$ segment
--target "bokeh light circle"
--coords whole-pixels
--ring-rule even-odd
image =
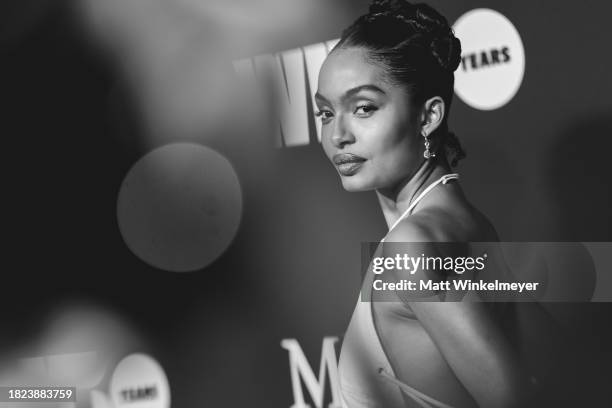
[[[230,162],[223,156],[210,148],[194,143],[173,143],[153,150],[140,159],[130,170],[123,181],[118,195],[117,212],[119,228],[124,241],[133,253],[148,264],[161,269],[178,272],[194,271],[209,265],[227,249],[237,232],[242,212],[242,195],[239,180]]]

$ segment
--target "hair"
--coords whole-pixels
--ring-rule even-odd
[[[412,103],[418,106],[433,96],[440,96],[445,103],[446,113],[441,126],[432,140],[437,151],[443,145],[453,167],[466,155],[454,133],[448,131],[447,119],[452,100],[454,83],[454,72],[460,63],[461,47],[460,41],[456,38],[445,17],[424,3],[414,4],[404,0],[375,0],[370,6],[368,13],[360,17],[342,33],[341,39],[334,48],[363,47],[367,52],[368,60],[383,67],[391,83],[403,86],[408,90]]]

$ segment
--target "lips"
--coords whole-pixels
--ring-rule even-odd
[[[344,153],[342,154],[337,154],[333,156],[332,160],[338,169],[339,173],[345,176],[350,176],[356,173],[360,169],[362,165],[366,160],[365,158],[352,154],[348,153]]]

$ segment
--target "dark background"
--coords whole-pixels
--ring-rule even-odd
[[[387,230],[373,193],[346,194],[318,144],[268,151],[267,167],[248,161],[239,135],[229,139],[217,138],[208,144],[229,157],[243,185],[244,211],[238,235],[224,255],[206,269],[191,273],[173,273],[152,268],[133,255],[125,245],[117,227],[116,202],[120,184],[131,165],[150,149],[131,92],[109,57],[90,43],[66,2],[14,1],[0,5],[0,97],[2,101],[0,128],[3,137],[2,174],[4,264],[0,308],[0,356],[22,356],[21,347],[39,337],[51,310],[69,301],[86,301],[112,311],[142,336],[137,351],[147,351],[160,361],[169,376],[174,406],[291,406],[292,400],[287,352],[280,347],[281,338],[297,338],[317,373],[323,336],[341,336],[352,312],[360,280],[360,242],[379,240]],[[549,0],[528,2],[430,1],[452,22],[472,7],[489,7],[501,12],[516,25],[525,46],[526,66],[524,79],[518,94],[503,108],[487,112],[475,110],[455,98],[450,123],[469,155],[458,167],[467,196],[490,218],[504,241],[612,241],[610,210],[612,202],[608,165],[612,132],[610,29],[609,17],[612,7],[604,2],[562,2]],[[609,383],[612,334],[609,323],[612,310],[609,304],[576,305],[567,326],[570,333],[593,333],[579,337],[579,347],[593,359],[587,368],[588,380],[578,381],[595,402]],[[280,40],[264,52],[273,52],[337,38],[341,29],[366,10],[367,1],[344,2],[297,27],[290,43]]]

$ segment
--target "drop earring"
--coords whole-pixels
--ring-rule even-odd
[[[423,137],[425,138],[425,142],[424,143],[425,149],[423,155],[425,159],[428,159],[436,157],[436,155],[435,153],[430,151],[430,142],[426,132],[423,132]]]

